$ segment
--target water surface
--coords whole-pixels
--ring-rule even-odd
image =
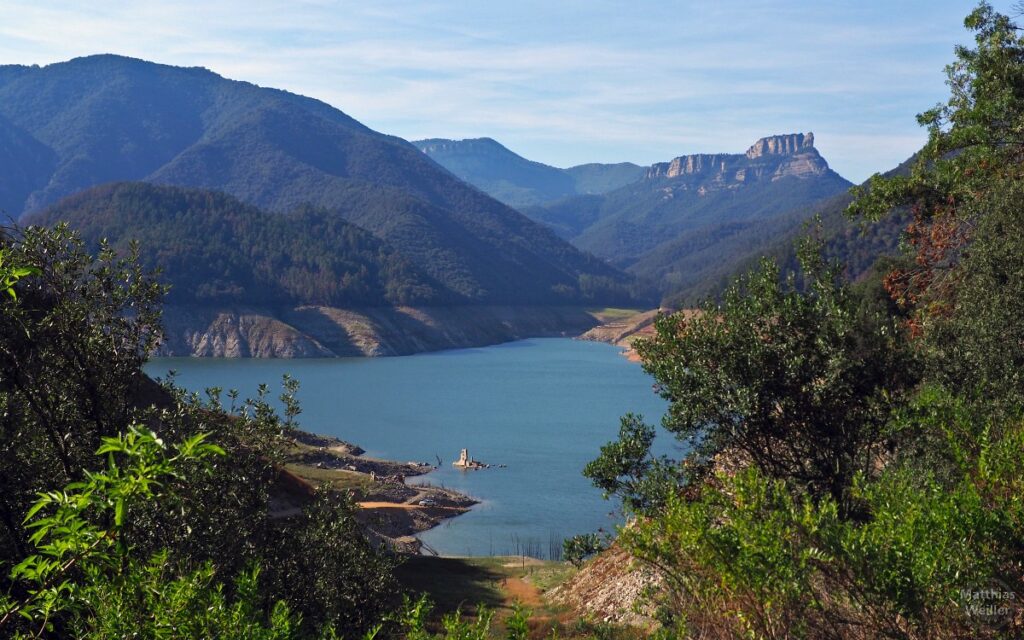
[[[657,424],[667,405],[651,391],[651,380],[638,365],[623,359],[618,348],[605,344],[556,338],[523,340],[496,346],[390,358],[312,359],[215,359],[157,358],[146,369],[159,377],[174,369],[180,386],[199,391],[212,386],[239,390],[243,397],[255,395],[258,383],[269,383],[277,392],[282,374],[289,373],[300,381],[301,427],[309,431],[330,434],[364,447],[371,456],[400,460],[444,461],[440,469],[418,480],[457,489],[483,501],[470,512],[421,535],[423,540],[441,553],[455,555],[492,555],[527,550],[545,557],[566,536],[615,526],[617,505],[604,499],[580,473],[584,465],[598,454],[599,447],[616,436],[620,416],[632,410]],[[464,446],[475,459],[508,467],[459,472],[450,465]]]

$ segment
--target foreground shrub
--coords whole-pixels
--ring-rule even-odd
[[[1020,470],[1003,467],[1004,473],[992,473],[991,466],[978,465],[950,486],[920,469],[895,466],[875,480],[858,479],[853,494],[869,517],[860,521],[840,518],[836,504],[827,496],[815,502],[796,493],[782,481],[768,479],[753,467],[732,475],[720,474],[702,487],[699,497],[672,497],[661,516],[641,520],[623,530],[619,541],[639,559],[658,568],[668,588],[661,603],[668,624],[702,637],[755,637],[774,638],[887,637],[908,638],[1017,637],[1024,629],[1020,597],[1024,522],[1021,518]],[[991,451],[1021,451],[1020,430],[1010,440],[992,444]],[[977,611],[978,599],[993,598],[996,611]]]
[[[149,563],[162,556],[161,573],[183,593],[199,588],[195,599],[217,609],[231,610],[243,579],[258,592],[250,604],[268,615],[283,599],[306,634],[315,635],[334,629],[353,638],[364,633],[396,599],[390,559],[367,543],[354,519],[353,507],[343,500],[320,500],[297,518],[272,518],[271,502],[289,432],[298,413],[293,382],[285,381],[284,419],[273,409],[266,386],[255,399],[241,401],[231,392],[224,401],[219,390],[210,390],[206,398],[151,381],[141,369],[160,338],[159,304],[163,289],[139,267],[137,254],[119,255],[104,246],[94,258],[65,226],[53,229],[31,228],[0,232],[0,276],[4,285],[0,314],[0,566],[11,568],[35,553],[37,538],[22,520],[39,496],[110,471],[95,454],[103,442],[118,438],[128,424],[143,425],[169,447],[183,446],[202,433],[225,452],[215,460],[177,459],[175,473],[162,477],[160,499],[127,501],[117,508],[117,543],[135,564],[132,580],[151,583],[156,571]],[[0,591],[17,600],[24,597],[25,582],[5,569],[0,574]],[[109,583],[104,593],[127,606],[128,587]],[[108,530],[107,515],[83,512],[83,521]],[[223,602],[210,595],[203,585],[223,590]],[[256,565],[262,568],[259,581],[247,579]]]
[[[190,461],[208,465],[211,457],[225,453],[200,435],[168,448],[154,433],[134,428],[122,436],[105,438],[97,453],[108,460],[105,471],[85,473],[85,480],[42,494],[27,516],[34,551],[8,570],[13,583],[10,596],[0,596],[0,631],[14,636],[39,637],[117,638],[122,637],[174,638],[221,637],[238,634],[256,639],[289,638],[299,622],[284,603],[276,603],[269,617],[264,617],[257,588],[258,570],[254,568],[240,577],[230,597],[215,579],[211,564],[194,571],[182,571],[165,551],[144,562],[121,538],[127,515],[138,504],[167,497],[166,481],[180,475]]]

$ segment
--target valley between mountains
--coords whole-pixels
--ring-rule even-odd
[[[8,177],[0,188],[0,208],[22,224],[71,225],[94,251],[105,245],[125,255],[137,241],[140,261],[168,287],[161,354],[226,357],[384,356],[492,344],[528,337],[578,335],[599,323],[591,311],[611,307],[642,309],[687,307],[720,291],[728,280],[763,254],[790,255],[793,240],[818,213],[840,258],[856,253],[860,236],[841,215],[851,184],[830,168],[809,133],[771,135],[756,141],[745,151],[689,154],[649,166],[594,163],[563,169],[524,159],[492,139],[407,141],[371,130],[334,107],[303,96],[228,79],[201,68],[181,68],[112,55],[96,55],[41,67],[0,66],[0,170]],[[898,226],[876,232],[868,256],[895,249]]]

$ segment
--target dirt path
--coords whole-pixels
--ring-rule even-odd
[[[429,509],[434,510],[438,509],[443,510],[457,510],[461,511],[465,508],[437,505],[428,507],[407,502],[402,503],[388,502],[380,502],[370,501],[368,502],[357,502],[358,506],[364,509],[387,509],[422,510]]]
[[[364,509],[386,508],[409,509],[417,509],[421,508],[420,506],[407,503],[381,502],[376,501],[371,501],[367,502],[357,502],[358,506]]]
[[[510,606],[517,602],[527,607],[538,607],[543,606],[540,590],[535,586],[518,577],[510,577],[503,580],[501,585],[506,601]]]

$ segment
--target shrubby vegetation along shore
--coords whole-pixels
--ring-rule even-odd
[[[983,2],[965,21],[977,39],[948,68],[950,99],[919,116],[930,139],[905,172],[876,177],[855,191],[849,214],[862,220],[907,219],[903,255],[879,259],[863,278],[851,284],[812,231],[800,244],[798,270],[767,259],[696,313],[661,315],[634,347],[670,407],[662,425],[689,453],[677,460],[651,454],[655,430],[639,416],[624,416],[618,441],[607,444],[583,472],[606,494],[621,500],[632,521],[618,533],[613,552],[647,567],[646,610],[655,624],[637,629],[539,623],[518,607],[499,622],[486,607],[432,618],[427,600],[402,592],[393,572],[399,559],[366,535],[349,492],[326,487],[304,496],[288,469],[299,413],[292,382],[285,385],[280,412],[273,409],[265,391],[251,401],[215,389],[205,398],[148,380],[140,368],[159,340],[161,289],[130,247],[92,253],[65,227],[4,230],[0,257],[0,636],[24,638],[362,638],[461,639],[550,637],[765,638],[1018,638],[1024,636],[1024,226],[1024,43],[1018,25]],[[351,235],[353,252],[374,251],[384,276],[403,273],[391,255],[360,235]],[[568,543],[568,557],[580,564],[607,542],[591,534]],[[269,270],[247,286],[273,285],[284,296],[292,281]],[[298,454],[319,456],[321,445],[307,443]],[[395,291],[384,277],[374,296]]]

